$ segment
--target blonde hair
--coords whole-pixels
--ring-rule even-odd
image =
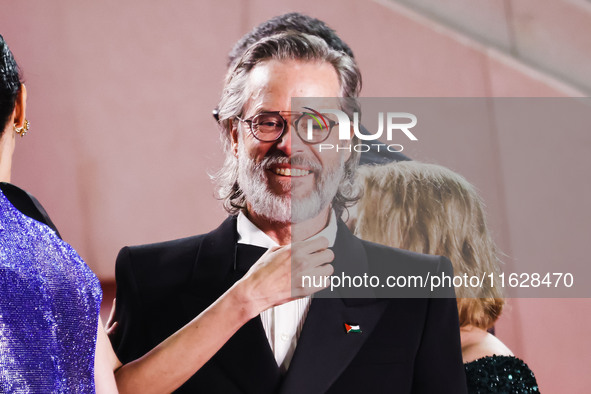
[[[492,274],[496,276],[499,272],[498,252],[487,227],[484,211],[484,205],[473,186],[462,176],[442,166],[409,161],[376,166],[364,166],[359,169],[358,175],[365,192],[359,203],[355,234],[365,240],[422,253],[447,256],[452,262],[455,275],[481,276]],[[504,303],[500,289],[489,286],[485,285],[481,288],[464,287],[456,288],[460,326],[472,325],[484,329],[491,328],[501,313]]]

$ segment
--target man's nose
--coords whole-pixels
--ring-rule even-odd
[[[284,152],[287,156],[291,156],[294,153],[303,151],[305,145],[301,139],[297,134],[294,127],[293,123],[289,122],[286,126],[286,129],[281,137],[278,141],[277,148]]]

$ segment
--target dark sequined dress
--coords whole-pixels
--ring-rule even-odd
[[[466,373],[468,391],[470,394],[507,393],[525,393],[539,393],[538,385],[534,375],[525,362],[517,358],[510,356],[495,356],[484,357],[469,363],[464,364]]]
[[[47,226],[23,214],[11,203],[0,188],[0,393],[94,393],[94,357],[99,308],[102,295],[99,281],[73,248],[58,237],[55,232]]]

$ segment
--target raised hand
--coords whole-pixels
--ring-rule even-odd
[[[334,254],[328,247],[328,240],[322,236],[318,238],[295,243],[280,247],[271,248],[255,263],[247,273],[235,286],[242,289],[245,305],[248,309],[247,313],[253,317],[273,306],[282,304],[291,300],[312,294],[325,288],[329,281],[321,280],[301,280],[305,277],[317,277],[323,278],[332,274],[334,269],[330,263],[334,258]],[[322,283],[321,287],[304,286],[304,282],[308,284],[313,283]]]

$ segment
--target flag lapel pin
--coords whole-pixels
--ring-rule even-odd
[[[362,332],[359,325],[354,324],[350,323],[344,323],[345,330],[347,334],[352,333],[362,333]]]

